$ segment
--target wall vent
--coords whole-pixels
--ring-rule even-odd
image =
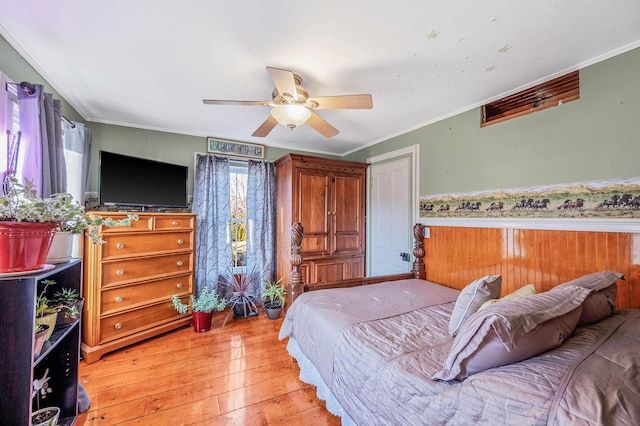
[[[580,98],[579,87],[579,72],[575,71],[564,76],[549,81],[485,105],[481,107],[482,115],[481,127],[500,122],[566,103]]]

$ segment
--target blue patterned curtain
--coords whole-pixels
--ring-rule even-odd
[[[196,288],[198,295],[204,287],[218,289],[219,274],[225,274],[229,269],[232,256],[231,239],[229,234],[230,212],[230,171],[229,160],[225,158],[199,154],[196,158],[196,166],[194,184],[194,192],[192,206],[192,212],[197,214],[196,229]]]
[[[275,266],[275,201],[276,197],[275,170],[274,163],[266,161],[256,161],[250,160],[248,166],[247,193],[247,271],[254,271],[257,276],[251,294],[259,295],[264,286],[264,280],[274,280]]]

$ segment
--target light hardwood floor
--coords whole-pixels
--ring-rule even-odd
[[[213,329],[205,333],[195,333],[192,328],[183,328],[106,355],[92,365],[81,361],[79,375],[91,401],[90,410],[79,415],[75,425],[215,425],[339,425],[341,420],[327,411],[323,402],[316,397],[314,388],[298,380],[299,368],[286,350],[286,341],[279,341],[277,335],[283,318],[271,322],[262,311],[258,317],[240,320],[228,319],[226,325],[222,326],[228,311],[214,314]]]

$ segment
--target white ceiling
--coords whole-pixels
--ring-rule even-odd
[[[640,0],[541,0],[528,2],[508,0],[404,0],[325,0],[321,1],[265,0],[224,1],[210,0],[121,0],[99,1],[65,0],[4,0],[0,6],[0,32],[86,120],[200,136],[210,136],[315,152],[341,155],[479,106],[495,99],[640,46]],[[372,93],[373,110],[322,110],[317,112],[341,132],[328,140],[306,125],[292,131],[279,125],[265,138],[254,138],[250,135],[269,116],[268,106],[205,106],[201,99],[270,100],[273,86],[265,66],[289,69],[300,75],[310,96]]]

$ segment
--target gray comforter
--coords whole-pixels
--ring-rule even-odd
[[[409,291],[413,295],[411,305],[424,305],[413,309],[394,308],[398,313],[382,315],[380,319],[371,318],[363,300],[357,301],[358,315],[331,312],[330,306],[344,303],[329,300],[331,293],[310,297],[322,300],[319,311],[311,307],[313,300],[298,299],[291,307],[283,324],[280,336],[293,338],[307,357],[313,361],[323,380],[343,408],[356,423],[364,425],[440,425],[511,424],[515,425],[640,424],[640,350],[640,310],[628,310],[617,312],[609,318],[589,327],[581,327],[560,347],[525,361],[489,370],[472,376],[463,382],[438,382],[430,378],[440,369],[453,341],[446,331],[457,291],[440,292],[444,287],[422,281],[416,282],[437,293],[418,296],[416,288],[404,289],[404,283],[387,283],[379,289],[368,289],[372,295],[379,290]],[[332,328],[331,319],[338,319],[338,327]],[[357,292],[341,296],[357,297]],[[421,303],[416,300],[420,297],[426,297]]]

